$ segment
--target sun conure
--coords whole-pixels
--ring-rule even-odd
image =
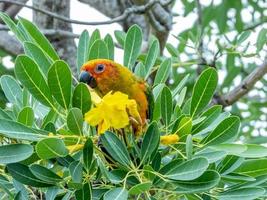
[[[103,96],[112,90],[114,92],[119,91],[128,95],[130,99],[134,99],[137,103],[138,109],[141,119],[141,124],[137,125],[132,123],[136,133],[140,131],[140,126],[144,127],[147,119],[151,118],[151,112],[153,105],[153,99],[150,91],[148,86],[145,81],[140,78],[136,76],[127,68],[111,60],[105,59],[97,59],[86,62],[81,68],[80,81],[86,83],[92,88],[101,96]]]

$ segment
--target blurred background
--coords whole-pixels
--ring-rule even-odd
[[[102,36],[110,33],[115,40],[119,40],[120,31],[127,31],[132,24],[138,24],[143,30],[143,50],[144,56],[150,43],[149,42],[152,37],[157,37],[160,42],[161,50],[161,57],[172,57],[172,78],[167,81],[170,87],[175,86],[188,74],[190,75],[187,86],[187,96],[191,93],[193,84],[199,75],[205,68],[210,66],[216,68],[219,73],[219,85],[212,104],[221,104],[225,110],[241,117],[242,125],[240,133],[240,142],[245,141],[249,143],[267,143],[267,41],[267,0],[198,0],[194,1],[184,0],[0,0],[0,9],[14,19],[21,17],[29,19],[37,25],[52,43],[63,60],[67,61],[72,68],[76,70],[76,54],[78,38],[82,31],[86,29],[91,34],[95,29],[99,29]],[[23,48],[13,35],[9,32],[6,26],[0,21],[0,74],[13,74],[14,60],[18,54],[23,53]],[[122,64],[123,50],[118,41],[116,45],[115,60]],[[6,107],[6,100],[4,94],[0,89],[0,107]]]

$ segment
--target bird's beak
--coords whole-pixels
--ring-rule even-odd
[[[87,84],[92,88],[98,87],[97,86],[97,84],[95,79],[90,73],[86,71],[82,71],[80,75],[80,77],[79,81]]]

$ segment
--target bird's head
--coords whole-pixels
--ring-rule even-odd
[[[86,62],[81,68],[80,81],[83,82],[87,84],[92,88],[96,88],[96,87],[100,86],[101,83],[106,82],[106,83],[110,81],[112,78],[116,77],[117,73],[118,73],[117,66],[118,64],[110,60],[106,59],[96,59]]]

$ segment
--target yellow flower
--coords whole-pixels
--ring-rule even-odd
[[[179,136],[176,134],[173,134],[169,135],[161,136],[160,139],[161,144],[166,145],[174,144],[178,143],[179,139]]]
[[[98,125],[98,133],[103,133],[110,128],[119,129],[126,127],[129,123],[129,118],[132,117],[137,121],[140,122],[141,120],[137,107],[136,101],[128,98],[128,95],[125,94],[120,92],[114,92],[116,93],[108,92],[110,93],[106,94],[100,102],[96,103],[96,107],[91,109],[90,111],[85,114],[85,121],[92,126],[94,126]]]

